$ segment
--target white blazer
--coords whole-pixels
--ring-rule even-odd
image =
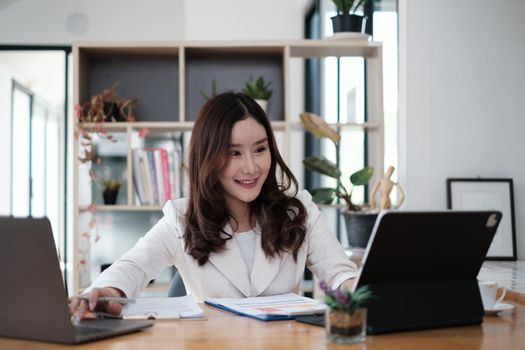
[[[357,266],[347,258],[343,248],[329,228],[325,219],[307,191],[301,191],[297,196],[305,206],[308,214],[306,238],[297,255],[297,262],[294,262],[293,255],[285,253],[280,257],[267,259],[261,247],[261,238],[259,225],[255,229],[256,233],[256,247],[252,272],[249,274],[238,245],[235,239],[226,240],[225,250],[219,253],[211,253],[208,262],[202,266],[190,255],[184,251],[184,215],[187,209],[187,199],[178,199],[167,202],[163,209],[164,217],[129,251],[102,273],[86,291],[96,287],[117,287],[129,297],[136,297],[150,281],[155,278],[167,267],[174,265],[180,273],[188,292],[199,302],[208,297],[230,297],[234,298],[280,294],[292,292],[298,293],[303,276],[305,265],[320,279],[335,288],[348,279],[356,276]],[[232,228],[227,224],[225,231],[231,234]]]

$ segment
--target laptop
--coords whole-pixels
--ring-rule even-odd
[[[383,211],[378,217],[364,255],[354,288],[368,284],[375,296],[368,304],[367,334],[375,334],[454,326],[481,324],[484,313],[477,280],[478,274],[499,224],[502,214],[497,211],[459,211],[423,212]]]
[[[0,217],[0,280],[2,284],[0,291],[0,337],[6,337],[73,344],[82,343],[137,331],[152,326],[153,322],[142,320],[94,319],[86,319],[79,322],[72,322],[67,303],[67,295],[64,286],[49,219]]]

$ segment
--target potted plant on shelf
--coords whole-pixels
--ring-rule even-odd
[[[246,83],[243,92],[247,95],[253,98],[261,107],[267,113],[268,102],[272,95],[272,90],[268,89],[272,82],[266,82],[263,77],[264,76],[260,76],[256,79],[250,78]]]
[[[334,290],[330,289],[326,283],[322,281],[320,286],[325,295],[324,301],[327,306],[325,322],[327,339],[332,342],[341,343],[355,343],[364,341],[366,334],[367,309],[365,307],[366,303],[373,297],[371,290],[366,286],[359,287],[354,293],[350,292],[347,288],[338,289]]]
[[[336,197],[343,199],[346,205],[346,209],[343,213],[345,219],[348,241],[351,247],[366,247],[370,235],[377,216],[377,210],[371,210],[369,205],[363,204],[357,204],[353,202],[352,195],[354,187],[367,185],[374,172],[373,167],[367,166],[351,174],[349,178],[352,188],[348,189],[343,185],[341,179],[342,173],[338,166],[323,156],[309,156],[302,161],[305,167],[320,174],[334,178],[337,182],[335,187],[316,188],[312,192],[313,201],[320,204],[331,204]],[[302,123],[307,130],[317,137],[328,138],[336,145],[340,140],[340,134],[329,126],[321,117],[311,113],[302,113],[300,116]]]
[[[116,202],[119,190],[121,185],[119,181],[115,179],[111,179],[103,181],[104,189],[103,193],[102,193],[105,206],[106,205],[112,205],[116,204]]]
[[[334,33],[345,32],[352,32],[363,33],[366,23],[366,16],[357,15],[356,11],[366,3],[366,0],[333,0],[334,5],[335,4],[337,12],[336,16],[331,17],[333,28]]]
[[[78,122],[85,123],[119,122],[129,122],[136,121],[136,117],[134,112],[134,108],[138,102],[137,98],[122,99],[116,93],[116,83],[113,87],[104,89],[102,93],[97,94],[91,97],[89,101],[82,104],[77,104],[75,108],[77,113]]]
[[[213,78],[211,82],[211,90],[210,94],[205,93],[203,90],[199,90],[199,93],[205,101],[207,101],[211,98],[216,96],[217,94],[217,84],[215,79]]]

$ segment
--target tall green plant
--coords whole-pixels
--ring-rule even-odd
[[[349,190],[343,185],[341,179],[342,173],[338,166],[323,156],[311,156],[303,159],[303,163],[307,169],[314,171],[337,180],[336,186],[332,188],[327,187],[314,189],[312,192],[314,202],[324,204],[331,204],[336,196],[343,199],[349,211],[360,211],[362,206],[354,204],[352,200],[353,189],[357,186],[363,186],[367,184],[373,175],[374,167],[367,166],[350,175],[349,179],[352,186]],[[302,113],[300,116],[302,123],[307,130],[317,137],[324,138],[329,138],[336,146],[341,137],[339,133],[328,125],[321,117],[311,113]]]

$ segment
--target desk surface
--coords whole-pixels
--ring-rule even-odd
[[[66,346],[49,343],[0,338],[0,350],[41,349],[62,349],[66,348],[83,349],[99,349],[130,350],[134,349],[175,350],[211,349],[215,350],[268,349],[299,349],[336,349],[347,348],[340,345],[327,343],[323,328],[304,324],[293,321],[284,321],[264,322],[239,316],[204,305],[203,308],[208,318],[206,321],[159,321],[150,329],[136,333],[77,346]],[[368,336],[364,344],[349,346],[350,349],[389,349],[394,350],[429,349],[491,349],[520,350],[525,349],[525,306],[517,305],[513,311],[505,311],[497,317],[485,317],[483,325],[450,328],[372,336]]]

